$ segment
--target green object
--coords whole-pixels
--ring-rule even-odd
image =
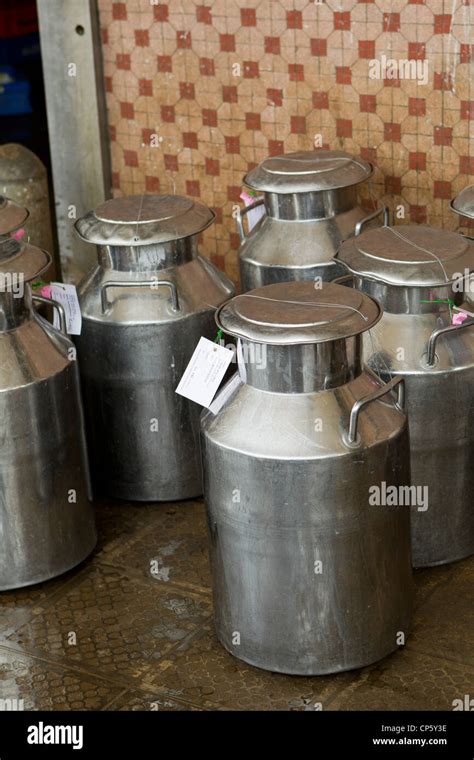
[[[451,320],[452,320],[453,314],[453,308],[455,305],[454,301],[451,299],[434,299],[432,300],[421,300],[421,303],[446,303],[449,305],[450,315]]]
[[[33,282],[31,285],[32,288],[35,289],[46,286],[50,284],[40,280]]]
[[[216,338],[214,340],[215,343],[219,343],[222,337],[223,333],[224,332],[220,329],[218,329]]]

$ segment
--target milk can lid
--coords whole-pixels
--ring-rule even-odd
[[[175,195],[159,195],[146,194],[109,199],[77,221],[75,227],[78,234],[82,239],[98,245],[137,246],[168,242],[200,233],[214,221],[216,215],[208,207],[187,197]]]
[[[249,341],[273,345],[288,345],[321,343],[349,337],[368,330],[380,319],[382,312],[380,305],[372,298],[354,289],[331,283],[323,283],[318,288],[313,281],[299,281],[268,285],[234,297],[219,308],[216,314],[216,325],[226,333]]]
[[[22,280],[25,282],[31,281],[47,269],[51,262],[51,257],[47,252],[35,246],[6,237],[0,240],[0,292],[4,292],[9,289],[9,282],[14,277]]]
[[[266,158],[262,163],[248,173],[244,178],[244,183],[255,190],[280,194],[312,192],[337,189],[355,185],[369,178],[373,172],[373,168],[371,164],[342,151],[332,150],[316,150],[312,151],[300,151]]]
[[[0,195],[0,235],[6,235],[16,230],[24,224],[29,215],[29,211],[25,208],[17,204],[10,199]]]
[[[342,243],[336,255],[336,260],[340,260],[353,273],[396,286],[430,287],[441,286],[464,276],[466,270],[474,269],[474,242],[463,236],[447,230],[437,229],[424,225],[401,225],[397,227],[386,226],[367,230],[360,235]]]
[[[452,200],[451,205],[452,210],[462,216],[474,218],[474,184],[464,189],[457,197]]]

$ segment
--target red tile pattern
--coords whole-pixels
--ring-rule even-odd
[[[361,155],[377,166],[370,185],[361,188],[364,203],[370,208],[378,199],[405,208],[405,220],[456,228],[459,220],[449,211],[449,200],[474,180],[474,152],[471,148],[474,125],[474,3],[456,0],[286,0],[99,0],[115,193],[160,192],[188,193],[217,210],[218,222],[204,234],[204,252],[238,280],[237,239],[232,213],[239,200],[243,175],[266,156],[320,145]],[[373,78],[373,60],[390,64],[391,59],[403,64],[397,72],[385,70],[386,78]],[[404,77],[403,62],[408,59],[412,68],[419,78]]]

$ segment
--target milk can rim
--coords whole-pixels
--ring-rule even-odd
[[[474,242],[468,238],[450,230],[438,229],[425,225],[401,225],[394,227],[381,227],[368,230],[343,242],[335,255],[334,260],[340,262],[351,273],[357,276],[397,287],[429,288],[447,286],[459,279],[465,268],[474,269]],[[435,238],[450,238],[463,246],[455,255],[444,257],[438,249],[435,253],[428,248],[422,248],[408,239],[412,230],[432,233]],[[386,230],[395,231],[404,238],[400,240],[400,259],[383,257],[383,253],[372,249],[367,244],[370,238],[379,237]],[[403,260],[403,246],[412,242],[415,251],[418,247],[419,253],[417,260]]]
[[[355,186],[367,180],[372,176],[374,169],[373,165],[364,159],[342,151],[320,150],[312,151],[299,151],[267,157],[257,166],[246,174],[243,181],[247,186],[259,191],[280,194],[319,192],[342,189]],[[272,162],[282,161],[283,166],[285,161],[296,161],[299,156],[308,158],[302,160],[310,161],[314,157],[314,171],[307,170],[304,176],[290,171],[273,175],[266,165]],[[340,168],[335,167],[329,170],[325,170],[320,166],[324,159],[331,160],[341,159],[342,163]],[[349,179],[344,176],[351,171],[356,175]]]
[[[350,305],[347,306],[348,310],[352,309],[353,313],[346,318],[339,315],[335,321],[331,322],[297,325],[268,324],[264,327],[255,326],[250,320],[247,324],[239,314],[229,314],[229,317],[235,319],[237,326],[229,326],[227,320],[222,319],[223,311],[232,309],[232,305],[238,299],[244,297],[256,297],[252,294],[268,292],[273,286],[269,285],[233,297],[220,306],[215,313],[215,320],[218,328],[225,333],[249,342],[278,346],[286,346],[325,343],[353,337],[369,330],[381,319],[383,312],[381,304],[372,296],[332,283],[327,283],[323,289],[327,291],[327,285],[352,293],[357,293],[364,308],[363,313]],[[294,286],[308,285],[308,282],[275,283],[275,285],[290,286],[287,297],[291,298],[291,290],[295,290]],[[344,309],[344,303],[330,304],[337,308]],[[327,303],[315,301],[314,306],[325,306]],[[281,298],[282,305],[289,302]],[[302,300],[301,305],[306,305]],[[237,325],[240,318],[241,324]]]
[[[77,220],[74,226],[77,234],[82,240],[98,245],[129,246],[140,246],[165,243],[180,240],[200,234],[215,221],[216,215],[214,211],[198,201],[183,195],[162,195],[145,193],[141,195],[124,196],[119,199],[109,199]],[[138,198],[156,199],[157,204],[163,201],[176,199],[189,202],[189,210],[183,210],[175,216],[169,215],[162,219],[146,220],[110,220],[99,218],[96,214],[96,210],[104,207],[107,203],[112,205],[114,201],[129,201],[136,203]]]

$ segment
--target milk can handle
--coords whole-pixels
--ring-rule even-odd
[[[356,402],[352,408],[350,415],[349,429],[347,437],[349,444],[354,444],[357,440],[359,414],[363,407],[387,394],[397,386],[397,405],[403,412],[405,409],[405,386],[403,377],[396,377],[376,390]]]
[[[451,325],[435,330],[431,335],[428,342],[427,353],[427,366],[434,366],[435,362],[435,356],[436,342],[441,335],[459,330],[463,328],[473,326],[474,324],[474,319],[468,319],[458,325]]]
[[[123,288],[149,288],[161,286],[164,286],[169,288],[171,292],[171,301],[173,311],[180,311],[179,300],[177,290],[175,283],[167,280],[147,280],[145,281],[110,281],[102,284],[101,289],[101,300],[102,312],[106,311],[108,306],[107,295],[107,289],[118,287]]]
[[[54,308],[57,312],[59,317],[60,327],[61,332],[65,335],[67,335],[67,324],[65,311],[63,306],[58,302],[54,300],[47,297],[35,294],[32,294],[32,301],[41,303],[49,305]]]
[[[246,235],[243,224],[243,216],[247,214],[250,211],[263,204],[264,202],[264,198],[260,198],[251,204],[241,209],[239,208],[238,212],[235,218],[236,220],[237,227],[240,240],[242,243],[246,239]]]
[[[361,232],[364,225],[375,218],[383,212],[384,222],[384,226],[389,226],[389,210],[387,206],[381,206],[373,212],[358,222],[355,227],[355,236],[360,236]]]

